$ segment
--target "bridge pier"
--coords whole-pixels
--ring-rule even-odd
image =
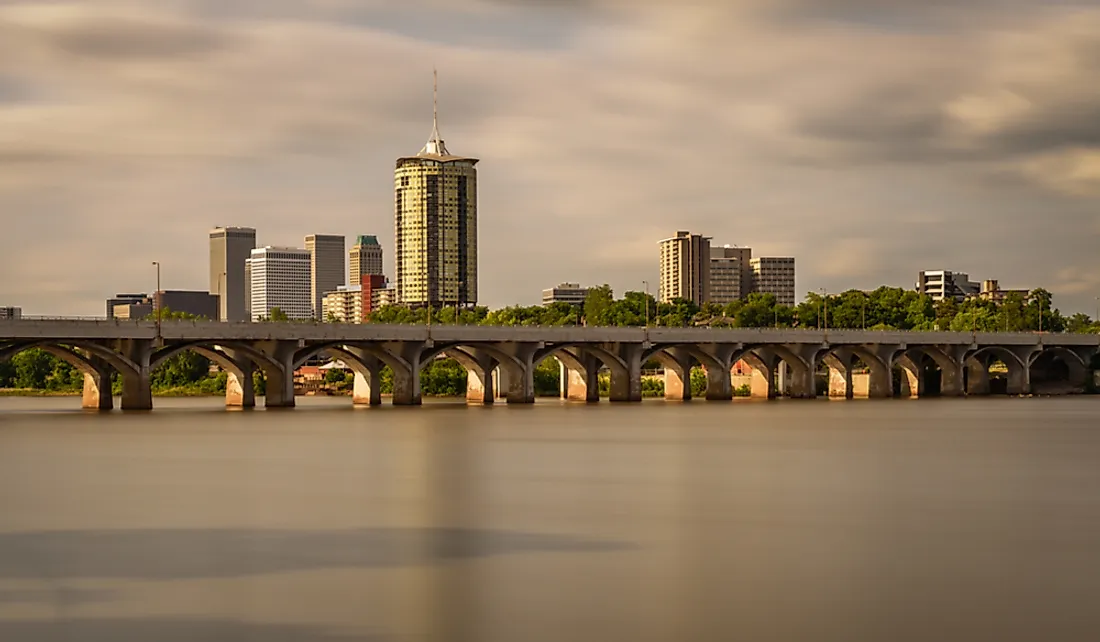
[[[690,375],[694,358],[682,348],[672,348],[659,352],[655,355],[663,367],[664,375],[664,400],[669,401],[690,401],[693,397],[693,392],[691,388]]]
[[[828,368],[829,375],[828,382],[828,397],[835,398],[852,399],[854,395],[850,362],[846,365],[843,361],[834,354],[827,354],[822,359]]]
[[[561,398],[565,400],[590,403],[595,403],[600,401],[599,384],[599,374],[601,363],[597,358],[582,350],[569,351],[562,350],[555,354],[560,366],[559,389]]]
[[[906,355],[902,355],[895,362],[900,368],[901,379],[899,396],[902,398],[918,398],[924,396],[925,392],[923,372],[923,368],[910,357]]]
[[[82,398],[82,408],[97,410],[111,410],[113,406],[111,375],[109,371],[100,371],[86,372],[82,375],[84,379]]]
[[[990,379],[988,371],[988,364],[982,359],[974,358],[970,358],[966,360],[967,378],[966,394],[969,396],[985,396],[991,394],[991,388]]]
[[[611,367],[610,390],[610,402],[638,402],[642,401],[641,380],[641,359],[644,346],[640,344],[618,344],[611,352],[620,360],[615,366]]]
[[[143,339],[125,339],[118,342],[117,348],[129,367],[120,372],[122,379],[121,409],[125,411],[143,410],[152,410],[151,371],[150,361],[154,347],[152,341]]]

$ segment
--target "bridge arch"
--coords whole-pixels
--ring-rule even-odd
[[[1073,350],[1059,346],[1048,346],[1032,355],[1028,358],[1029,381],[1033,392],[1041,393],[1073,391],[1083,392],[1087,385],[1090,361]]]
[[[48,341],[30,341],[6,345],[0,348],[0,361],[6,361],[25,351],[37,348],[65,362],[80,372],[83,377],[82,407],[87,409],[108,410],[113,409],[112,376],[116,371],[121,375],[120,366],[125,368],[125,362],[120,356],[118,360],[109,360],[99,356],[99,351],[89,350],[82,345],[74,346],[76,349],[69,348],[74,342],[64,344]],[[85,350],[88,354],[83,354],[77,350]]]
[[[967,393],[974,395],[988,395],[995,391],[1011,395],[1026,394],[1030,392],[1030,364],[1015,352],[1004,346],[988,345],[973,351],[965,356]],[[1007,371],[1003,386],[993,384],[1001,378],[992,376],[991,369],[998,361],[1004,365]]]

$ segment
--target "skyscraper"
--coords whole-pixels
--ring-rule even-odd
[[[322,299],[326,293],[335,291],[339,286],[344,285],[345,236],[312,234],[305,237],[305,249],[310,253],[310,290],[313,317],[318,319],[322,318]]]
[[[250,310],[254,320],[261,317],[271,318],[273,308],[277,308],[293,320],[308,320],[314,315],[310,297],[311,269],[311,253],[305,249],[269,246],[252,250],[249,261],[251,305]]]
[[[245,269],[245,262],[256,245],[256,229],[247,227],[217,227],[210,231],[209,293],[219,296],[219,320],[228,321],[247,321],[249,317],[246,300]]]
[[[436,99],[433,103],[433,130],[427,143],[417,155],[398,159],[395,171],[395,236],[396,288],[399,302],[413,306],[467,305],[476,303],[478,295],[477,252],[477,175],[475,166],[479,159],[451,155],[439,134]]]
[[[675,236],[659,242],[661,255],[660,274],[659,301],[666,302],[679,298],[694,301],[698,306],[710,300],[710,285],[711,265],[710,238],[692,234],[687,231],[677,231]]]
[[[352,286],[360,284],[362,275],[383,275],[383,250],[374,235],[359,235],[349,253],[348,285]]]

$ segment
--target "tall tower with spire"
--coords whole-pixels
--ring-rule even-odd
[[[438,130],[438,76],[433,71],[433,128],[430,138],[418,154],[397,159],[395,173],[395,285],[399,302],[412,306],[466,306],[476,304],[478,298],[477,245],[477,158],[451,155]]]

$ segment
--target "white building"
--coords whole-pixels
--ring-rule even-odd
[[[362,275],[383,275],[383,250],[375,235],[360,235],[349,252],[348,277],[347,285],[353,286],[361,283]]]
[[[967,297],[979,294],[982,288],[981,284],[970,281],[969,274],[942,270],[919,272],[916,288],[918,293],[927,295],[936,301],[940,301],[950,296],[960,303]]]
[[[322,300],[322,320],[327,322],[350,323],[361,324],[364,319],[363,292],[362,286],[341,286],[335,291],[326,293]]]
[[[22,316],[22,309],[19,307],[0,307],[0,319],[19,320]]]
[[[588,289],[581,287],[579,283],[562,283],[553,288],[545,289],[542,292],[542,304],[545,306],[556,302],[567,303],[572,305],[583,306],[587,297]]]
[[[795,306],[795,259],[790,257],[760,257],[749,259],[753,277],[753,292],[774,295],[778,304],[786,306]]]
[[[313,234],[305,237],[305,248],[310,254],[310,289],[312,316],[321,319],[322,299],[325,293],[334,291],[340,286],[345,284],[345,237],[338,235],[327,235]]]
[[[663,303],[679,298],[693,301],[699,306],[710,300],[710,238],[684,231],[677,231],[675,236],[660,241],[660,282],[658,290],[658,300]]]
[[[304,320],[313,318],[313,307],[311,295],[311,253],[306,249],[268,246],[252,250],[249,262],[250,286],[249,290],[251,296],[250,311],[253,319],[270,318],[272,309],[279,308],[289,319]]]

